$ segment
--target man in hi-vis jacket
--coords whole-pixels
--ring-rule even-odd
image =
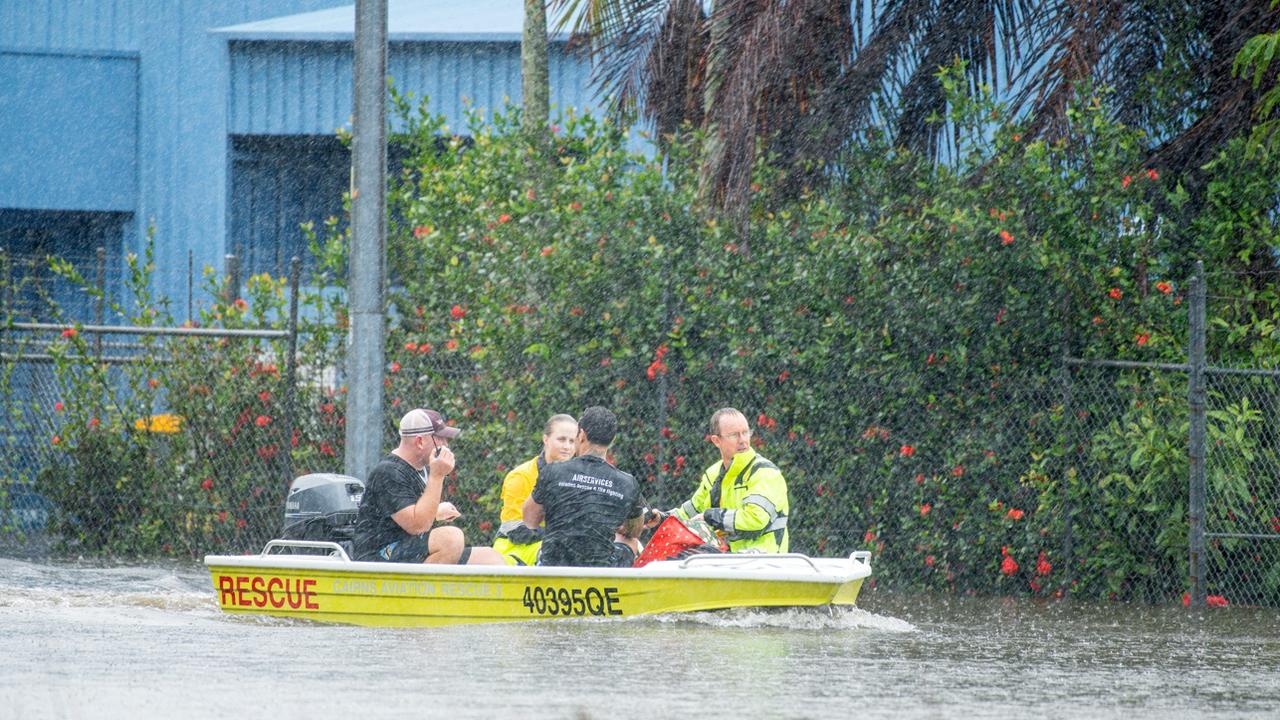
[[[751,448],[751,431],[746,417],[735,408],[722,408],[712,415],[708,440],[720,450],[720,460],[706,469],[692,498],[670,512],[684,521],[699,514],[710,525],[723,535],[732,552],[787,553],[789,542],[787,523],[789,505],[786,482],[778,467]]]

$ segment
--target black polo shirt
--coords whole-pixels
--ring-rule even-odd
[[[369,474],[365,491],[358,512],[353,537],[355,560],[378,560],[376,553],[385,546],[412,537],[391,516],[404,508],[417,503],[425,488],[425,472],[415,469],[407,462],[394,454],[387,454]]]
[[[568,566],[609,566],[613,564],[615,530],[626,520],[638,517],[643,513],[643,503],[638,483],[630,474],[620,471],[597,456],[585,455],[564,462],[548,464],[542,470],[532,494],[533,500],[543,506],[545,511],[545,532],[538,564]]]

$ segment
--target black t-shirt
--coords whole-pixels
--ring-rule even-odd
[[[408,462],[393,454],[387,454],[370,472],[358,513],[353,538],[355,560],[378,560],[376,553],[388,544],[406,539],[411,536],[390,516],[404,508],[417,503],[425,488],[425,472],[414,469]]]
[[[532,494],[533,500],[543,506],[545,511],[545,532],[538,565],[583,566],[610,566],[612,562],[615,530],[626,520],[639,517],[644,508],[638,483],[632,476],[613,467],[598,456],[585,455],[564,462],[548,464],[542,470]]]

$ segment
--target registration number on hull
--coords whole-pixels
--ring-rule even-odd
[[[523,594],[522,605],[527,608],[531,615],[562,616],[610,616],[623,614],[617,587],[598,588],[594,587],[572,589],[561,587],[526,586]]]

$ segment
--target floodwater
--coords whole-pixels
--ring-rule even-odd
[[[1280,611],[1242,608],[1206,610],[1072,602],[902,596],[872,591],[851,611],[730,612],[617,620],[577,620],[421,629],[370,629],[224,616],[216,607],[208,575],[198,566],[84,568],[0,560],[0,717],[7,718],[377,718],[849,718],[1280,717]]]

